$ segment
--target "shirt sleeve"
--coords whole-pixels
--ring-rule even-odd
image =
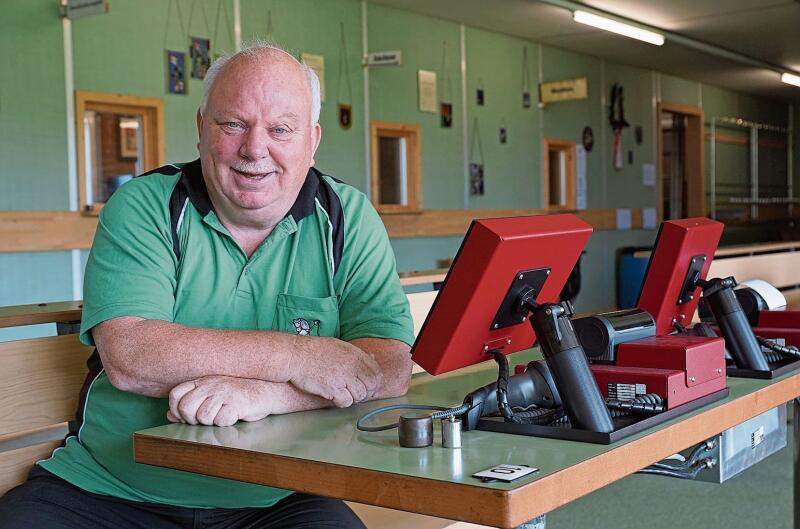
[[[80,339],[86,345],[95,345],[90,330],[101,322],[118,317],[127,316],[172,321],[174,312],[177,260],[173,252],[167,203],[168,198],[160,195],[170,192],[161,186],[174,179],[160,175],[133,180],[121,187],[101,210],[97,228],[84,275],[84,303]],[[153,178],[163,178],[164,182],[153,182]]]
[[[385,228],[376,211],[368,202],[364,201],[359,211],[345,225],[345,245],[339,272],[344,274],[339,306],[340,318],[340,338],[345,341],[367,337],[395,339],[412,345],[414,341],[412,320],[407,298],[400,283],[396,268],[396,261]]]

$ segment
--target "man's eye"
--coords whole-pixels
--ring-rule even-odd
[[[280,135],[286,134],[290,132],[289,129],[282,127],[276,127],[272,129],[274,133]]]
[[[234,129],[239,129],[243,128],[241,123],[235,122],[226,122],[222,124],[225,128]]]

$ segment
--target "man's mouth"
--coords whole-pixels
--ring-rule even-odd
[[[231,170],[235,173],[249,180],[253,180],[255,181],[262,180],[270,175],[274,174],[274,171],[258,172],[244,171],[231,167]]]

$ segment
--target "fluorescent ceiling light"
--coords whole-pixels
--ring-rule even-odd
[[[664,44],[664,36],[660,34],[634,26],[603,17],[584,11],[577,10],[573,12],[573,19],[577,22],[615,33],[647,42],[656,45],[660,46]]]
[[[799,87],[800,87],[800,76],[792,74],[787,73],[783,73],[780,80],[784,83]]]

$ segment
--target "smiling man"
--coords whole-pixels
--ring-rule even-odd
[[[169,421],[224,426],[277,414],[331,406],[343,407],[367,399],[397,396],[406,392],[411,370],[409,350],[413,337],[408,304],[400,286],[388,238],[379,217],[362,193],[314,169],[314,156],[321,139],[319,83],[314,72],[275,46],[257,45],[214,63],[205,78],[205,92],[197,117],[199,160],[162,167],[123,186],[102,210],[86,273],[81,340],[96,345],[73,433],[53,455],[33,468],[29,481],[0,500],[0,527],[179,527],[183,525],[227,528],[364,527],[343,502],[133,463],[132,432]]]

